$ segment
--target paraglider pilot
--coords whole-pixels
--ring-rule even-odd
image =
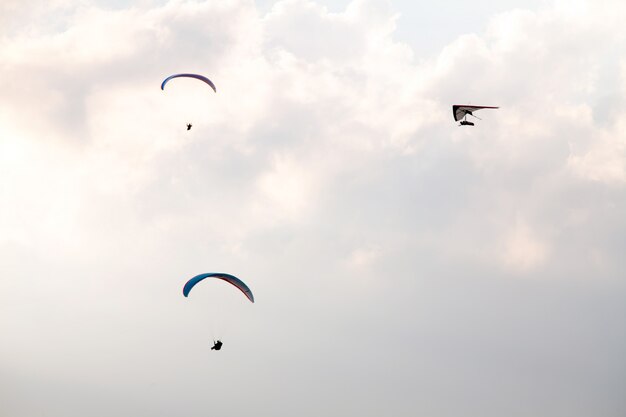
[[[187,129],[189,132],[190,128],[191,130],[192,124],[187,124]]]
[[[210,349],[213,350],[220,350],[222,346],[223,343],[219,340],[215,341],[214,342],[214,346]]]

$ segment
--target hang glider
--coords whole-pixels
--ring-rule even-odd
[[[500,107],[486,106],[462,105],[453,105],[452,108],[454,119],[456,121],[460,121],[460,127],[465,125],[470,126],[474,126],[474,123],[466,120],[467,115],[472,116],[480,120],[481,119],[473,115],[474,112],[483,109],[497,109]]]

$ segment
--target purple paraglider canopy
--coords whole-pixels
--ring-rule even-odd
[[[175,74],[168,77],[163,81],[161,85],[161,89],[164,90],[165,85],[172,79],[181,77],[194,78],[202,81],[209,85],[216,93],[216,88],[212,81],[210,80],[206,77],[202,75],[198,74],[184,73],[180,73],[182,74]]]

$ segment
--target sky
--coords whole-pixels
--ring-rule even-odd
[[[626,4],[620,0],[463,1],[353,0],[336,1],[42,0],[2,0],[0,8],[0,216],[0,415],[14,417],[248,416],[413,417],[623,417],[626,413],[626,120]],[[181,290],[187,279],[204,272],[227,272],[242,278],[254,292],[255,304],[221,281],[201,282],[186,299]],[[475,127],[459,127],[452,117],[452,104],[497,105],[499,110],[481,110]],[[162,91],[160,81],[178,71],[205,74],[217,85],[217,94],[198,80],[175,79]],[[214,337],[225,342],[220,352],[209,350]]]

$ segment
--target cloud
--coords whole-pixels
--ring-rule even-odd
[[[528,230],[528,227],[522,222],[518,220],[506,241],[504,253],[504,261],[514,268],[512,270],[526,270],[535,267],[545,261],[548,254],[548,250],[547,245],[537,238],[532,231]]]
[[[414,415],[416,397],[428,415],[518,415],[620,415],[625,337],[614,329],[623,327],[624,182],[626,177],[624,101],[626,39],[621,28],[626,9],[618,2],[553,3],[538,10],[513,10],[492,16],[483,33],[461,34],[432,58],[417,57],[410,46],[394,38],[398,14],[392,1],[356,0],[337,13],[309,0],[280,0],[264,15],[251,1],[193,1],[147,2],[110,10],[88,2],[37,3],[32,17],[3,2],[0,76],[7,81],[0,99],[0,306],[0,329],[9,342],[0,346],[0,401],[11,416],[50,413],[62,415],[169,415],[179,411],[181,396],[188,415],[204,415],[207,395],[221,414],[281,414]],[[258,300],[251,311],[227,302],[229,337],[219,361],[205,355],[209,318],[203,303],[179,296],[183,279],[209,269],[234,273],[249,282]],[[500,106],[500,110],[482,110],[475,128],[458,128],[451,117],[451,105],[463,102]],[[217,84],[217,94],[192,80],[175,80],[162,92],[158,85],[167,74],[184,71],[205,73]],[[95,392],[106,392],[114,401],[94,412]],[[53,393],[29,402],[19,396],[34,390]],[[393,354],[379,344],[382,340],[393,346]],[[224,385],[238,394],[222,394]]]

